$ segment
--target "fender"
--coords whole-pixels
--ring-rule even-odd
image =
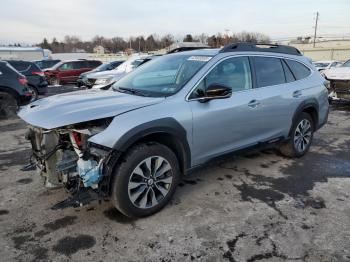
[[[169,134],[175,137],[180,141],[185,155],[186,167],[191,164],[191,157],[190,148],[187,139],[187,133],[183,126],[173,118],[168,117],[166,118],[158,119],[153,121],[147,122],[133,128],[126,133],[114,144],[113,149],[124,152],[133,144],[137,141],[149,135],[160,133]]]
[[[317,114],[314,125],[315,125],[316,128],[318,125],[318,121],[319,105],[318,101],[314,98],[310,98],[301,102],[300,104],[295,111],[293,115],[292,124],[290,131],[291,132],[292,127],[295,122],[297,118],[300,114],[302,112],[307,108],[312,108],[316,110]],[[291,134],[289,132],[289,138]]]

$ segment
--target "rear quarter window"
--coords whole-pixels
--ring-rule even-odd
[[[78,69],[87,68],[88,66],[87,67],[87,62],[85,61],[77,61],[79,62],[74,62],[73,65],[74,69]]]
[[[293,74],[297,81],[298,80],[308,77],[311,73],[311,71],[309,68],[302,64],[296,61],[287,59],[285,60],[291,70]]]

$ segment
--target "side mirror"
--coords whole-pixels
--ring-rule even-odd
[[[232,89],[229,87],[219,84],[211,84],[206,90],[205,96],[199,99],[200,102],[206,102],[210,100],[217,99],[223,99],[231,97],[232,93]]]

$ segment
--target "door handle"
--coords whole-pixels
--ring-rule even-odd
[[[255,108],[260,105],[260,102],[259,101],[254,99],[255,100],[251,100],[248,104],[248,107],[253,108]]]
[[[299,90],[293,92],[293,97],[296,98],[300,98],[298,97],[302,96],[302,92]]]

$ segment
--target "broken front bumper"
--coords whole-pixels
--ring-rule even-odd
[[[45,180],[45,186],[49,188],[54,188],[64,186],[70,191],[75,191],[83,187],[87,188],[98,189],[100,183],[104,177],[104,166],[110,152],[104,148],[99,148],[91,147],[87,141],[87,137],[82,133],[75,132],[74,130],[46,130],[35,127],[30,127],[26,137],[31,141],[33,155],[31,159],[35,164],[40,174]]]
[[[329,99],[332,101],[341,101],[350,102],[350,80],[331,80],[330,83],[329,95]]]

